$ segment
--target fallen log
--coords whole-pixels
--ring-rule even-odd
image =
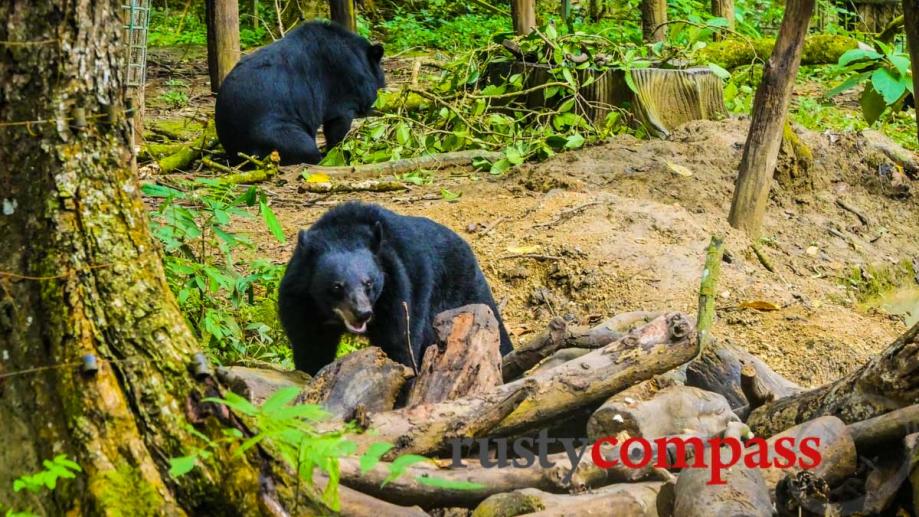
[[[311,379],[309,375],[303,372],[283,370],[272,368],[254,368],[241,366],[218,367],[216,371],[218,379],[232,391],[248,400],[254,404],[259,405],[280,389],[293,386],[303,388],[308,385]]]
[[[346,486],[339,485],[338,489],[341,506],[339,514],[351,517],[376,517],[389,516],[426,517],[430,515],[417,506],[402,506],[393,504],[371,496],[360,491],[352,489]],[[321,493],[327,485],[328,477],[318,475],[315,482],[317,490]]]
[[[473,513],[473,517],[511,517],[524,514],[536,516],[564,516],[569,517],[597,515],[602,512],[609,512],[614,508],[614,515],[626,517],[655,517],[672,515],[673,507],[673,483],[657,482],[634,483],[611,485],[585,494],[573,495],[561,495],[544,492],[537,489],[527,489],[491,496],[480,504]]]
[[[770,517],[772,507],[767,486],[759,469],[747,468],[742,461],[733,467],[720,471],[724,484],[711,483],[713,472],[708,467],[697,468],[691,467],[683,470],[678,477],[675,488],[674,515],[682,517],[702,517],[742,515],[749,517]],[[731,462],[731,451],[723,447],[719,452],[722,466]],[[714,456],[713,452],[708,452],[706,456]]]
[[[509,382],[517,378],[562,348],[582,348],[593,349],[601,347],[621,337],[626,330],[639,324],[646,324],[663,314],[659,312],[636,311],[617,315],[591,328],[571,327],[563,318],[555,318],[549,322],[546,331],[508,354],[504,357],[502,367],[504,381]]]
[[[299,185],[298,190],[303,192],[314,193],[338,193],[361,192],[391,192],[407,190],[408,186],[403,181],[395,181],[363,180],[362,181],[344,182],[306,182]]]
[[[157,160],[161,173],[168,173],[188,167],[190,165],[207,150],[217,146],[219,142],[216,133],[215,125],[210,121],[205,127],[201,134],[193,141],[182,147],[177,151],[172,154],[163,157]]]
[[[482,304],[473,304],[438,314],[433,323],[437,341],[435,346],[431,346],[426,349],[419,372],[405,406],[412,406],[424,403],[434,403],[469,395],[480,394],[502,383],[499,324],[490,308]]]
[[[739,418],[732,412],[727,401],[723,396],[696,388],[684,386],[671,386],[645,397],[626,390],[610,398],[588,419],[587,434],[590,439],[595,440],[607,436],[619,436],[624,434],[630,437],[642,437],[650,439],[671,436],[689,432],[704,436],[716,436],[724,432],[729,422],[739,422]]]
[[[747,424],[759,435],[769,435],[822,415],[835,415],[848,424],[861,421],[919,402],[919,322],[897,339],[883,352],[873,358],[860,368],[833,382],[818,388],[784,397],[758,408],[750,414]]]
[[[340,460],[340,477],[342,484],[394,504],[416,504],[424,508],[439,507],[474,507],[488,497],[521,489],[532,488],[551,493],[578,493],[615,483],[629,483],[645,479],[671,478],[653,467],[629,468],[619,463],[607,470],[594,464],[588,456],[590,452],[589,448],[575,465],[567,452],[545,455],[545,465],[533,457],[528,465],[520,459],[514,464],[486,468],[477,460],[463,459],[464,467],[441,468],[432,461],[410,465],[400,477],[383,484],[390,472],[391,463],[381,462],[365,472],[361,472],[357,459],[345,458]],[[423,482],[425,478],[435,478],[455,483],[476,483],[480,488],[446,488]],[[603,449],[602,455],[607,459],[618,458],[620,447]]]
[[[702,64],[714,63],[729,70],[738,66],[763,62],[769,58],[772,53],[775,42],[775,38],[767,38],[754,39],[738,38],[730,38],[709,44],[697,52],[695,62]],[[859,43],[856,39],[845,36],[825,34],[809,35],[805,40],[801,60],[802,65],[837,63],[839,58],[844,52],[858,47]]]
[[[503,153],[494,151],[478,150],[466,150],[427,155],[384,162],[364,164],[349,166],[332,166],[310,165],[304,167],[296,166],[295,170],[303,174],[347,175],[352,178],[358,176],[394,175],[421,169],[437,169],[468,164],[478,158],[485,159],[489,161],[497,161],[503,157]]]
[[[590,352],[590,349],[582,348],[563,348],[558,350],[549,357],[540,362],[525,374],[530,375],[550,369],[576,359]]]
[[[809,470],[832,485],[855,473],[857,457],[855,446],[845,424],[836,417],[820,417],[789,429],[766,439],[766,458],[771,466],[759,469],[771,495],[774,497],[776,486],[786,475],[795,473],[801,470],[800,459],[807,460],[808,456],[801,453],[801,441],[809,438],[819,440],[819,442],[810,441],[809,446],[820,454],[820,462]],[[779,460],[786,462],[777,452],[776,443],[783,442],[785,447],[800,460],[789,467],[780,468],[774,464]],[[748,447],[745,454],[749,454],[752,447]]]
[[[919,427],[919,405],[911,405],[879,416],[862,421],[849,424],[848,429],[858,450],[869,449],[882,444],[901,440],[914,431]]]
[[[530,377],[499,386],[486,393],[450,401],[367,415],[359,424],[375,432],[355,437],[358,442],[389,441],[397,447],[388,454],[407,453],[429,454],[445,450],[452,438],[508,435],[539,427],[559,419],[583,406],[598,402],[627,387],[669,370],[691,359],[697,350],[693,326],[683,314],[669,313],[631,332],[625,337],[569,363]]]
[[[367,347],[347,355],[326,366],[316,374],[315,378],[297,400],[301,402],[320,404],[333,416],[346,421],[352,419],[357,414],[368,411],[372,412],[387,411],[393,408],[402,386],[414,373],[402,365],[390,359],[377,347]]]
[[[801,388],[774,371],[761,360],[741,348],[723,342],[715,342],[705,349],[701,355],[687,367],[685,384],[722,395],[727,399],[733,411],[743,418],[749,405],[742,386],[741,370],[746,365],[752,367],[758,383],[763,391],[771,393],[770,398],[780,398],[800,392]]]

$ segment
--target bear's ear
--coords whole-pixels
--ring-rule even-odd
[[[307,249],[309,243],[308,232],[306,229],[301,229],[298,234],[298,247],[303,250]]]
[[[372,44],[368,49],[368,56],[372,64],[373,63],[380,63],[383,56],[384,50],[383,46],[380,44]]]
[[[370,244],[370,248],[371,252],[378,255],[381,249],[384,237],[383,232],[381,221],[377,221],[373,227],[371,239]]]

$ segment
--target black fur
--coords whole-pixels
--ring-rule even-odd
[[[296,368],[311,374],[334,360],[340,338],[346,330],[343,313],[358,328],[372,309],[372,317],[366,325],[366,333],[371,343],[381,348],[391,358],[408,366],[412,365],[406,338],[406,318],[403,301],[407,303],[410,317],[410,338],[415,361],[420,365],[424,350],[435,341],[432,323],[437,313],[472,303],[484,303],[491,308],[499,322],[502,354],[510,353],[512,347],[486,280],[469,245],[453,231],[426,218],[399,215],[376,205],[346,203],[331,209],[307,230],[300,231],[297,247],[289,263],[279,291],[279,316],[292,345]]]
[[[384,75],[380,65],[383,49],[337,25],[323,22],[310,22],[298,27],[279,40],[242,59],[223,81],[218,94],[215,110],[216,130],[221,143],[231,158],[237,158],[239,152],[263,157],[275,150],[279,152],[282,164],[318,163],[322,157],[314,139],[321,124],[329,149],[340,142],[348,132],[354,118],[368,115],[377,97],[377,91],[384,86]]]

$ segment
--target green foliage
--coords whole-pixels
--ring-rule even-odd
[[[212,440],[191,428],[193,433],[204,441],[205,446],[194,450],[188,455],[170,459],[170,474],[175,477],[187,474],[201,461],[209,459],[216,447],[232,446],[236,454],[241,455],[256,446],[263,446],[279,457],[296,472],[310,490],[316,491],[316,498],[333,511],[340,511],[339,484],[340,475],[339,458],[356,455],[358,445],[346,436],[356,431],[353,426],[345,425],[341,429],[321,432],[316,429],[316,424],[328,419],[328,414],[321,406],[310,404],[294,404],[301,391],[296,387],[287,387],[277,391],[259,407],[229,391],[223,399],[209,398],[204,401],[225,405],[239,415],[244,415],[258,431],[253,436],[245,436],[237,429],[226,429],[220,439]],[[364,453],[358,456],[361,472],[365,473],[379,464],[381,457],[393,448],[392,444],[378,442],[370,445]],[[401,455],[389,464],[389,471],[383,485],[403,475],[410,465],[430,459],[417,455]],[[456,482],[429,476],[419,476],[416,480],[420,483],[456,489],[480,489],[482,485],[466,482]],[[315,489],[314,476],[317,469],[329,479],[321,495]]]
[[[181,10],[161,8],[153,8],[151,13],[147,44],[151,47],[162,47],[192,45],[207,45],[207,32],[203,9],[190,9],[183,14]],[[243,49],[254,47],[270,42],[270,37],[262,24],[253,29],[249,15],[241,15],[240,42]],[[273,20],[276,15],[268,2],[260,2],[259,11],[261,19]]]
[[[81,472],[82,470],[79,465],[71,460],[64,453],[56,456],[52,459],[43,461],[44,470],[38,472],[34,474],[21,476],[14,481],[13,488],[14,492],[18,492],[24,489],[30,492],[37,493],[44,489],[55,490],[58,479],[72,479],[76,477],[75,472]]]
[[[276,317],[274,295],[284,267],[259,259],[241,263],[236,253],[254,247],[249,237],[231,230],[232,218],[250,219],[254,217],[246,208],[257,208],[267,228],[279,242],[284,242],[283,232],[263,193],[253,186],[239,194],[236,186],[226,186],[214,180],[200,178],[188,184],[187,190],[151,184],[143,185],[145,195],[163,200],[151,214],[151,228],[154,235],[163,245],[166,276],[180,306],[192,328],[205,346],[220,359],[229,360],[253,356],[267,360],[287,360],[287,347],[272,346],[281,336]]]
[[[913,91],[910,61],[908,54],[895,46],[875,41],[875,46],[880,51],[858,48],[847,51],[839,59],[838,66],[839,74],[849,77],[826,93],[827,99],[861,84],[865,84],[860,100],[863,115],[869,125],[874,124],[888,108],[898,112],[908,94]]]
[[[420,12],[399,10],[391,19],[381,22],[377,27],[385,39],[388,53],[400,52],[413,48],[427,48],[453,51],[466,50],[487,44],[494,33],[511,30],[510,18],[479,14],[468,14],[461,16],[444,18],[441,14],[436,14],[426,10]]]

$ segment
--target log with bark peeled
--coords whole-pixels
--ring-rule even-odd
[[[713,472],[708,467],[684,469],[680,474],[675,487],[675,502],[673,515],[684,517],[703,517],[740,515],[754,517],[770,517],[772,505],[767,486],[759,469],[753,469],[746,467],[741,459],[739,463],[728,469],[720,471],[724,484],[711,483]],[[719,451],[722,465],[728,465],[732,459],[730,449],[723,448]],[[714,457],[713,452],[707,451],[706,457]]]
[[[412,406],[424,403],[434,403],[469,395],[482,393],[502,383],[499,324],[490,308],[482,304],[474,304],[441,313],[436,316],[433,323],[437,341],[435,346],[431,346],[426,349],[418,374],[405,406]]]
[[[308,386],[300,398],[301,402],[321,404],[334,416],[343,420],[350,420],[358,413],[366,411],[376,412],[389,410],[393,408],[400,391],[406,381],[414,374],[404,366],[389,359],[383,351],[377,347],[368,347],[347,355],[326,366],[318,372],[312,383]]]
[[[859,422],[852,423],[848,427],[856,446],[860,450],[873,448],[879,445],[901,440],[914,431],[919,428],[919,405],[913,405]]]
[[[630,328],[640,324],[645,324],[662,315],[660,312],[652,312],[637,311],[617,315],[591,328],[571,327],[563,318],[556,318],[550,321],[545,331],[527,343],[519,347],[504,357],[502,367],[504,381],[509,382],[519,377],[545,359],[551,356],[558,350],[564,348],[585,348],[592,349],[602,347],[619,338]]]
[[[747,424],[759,435],[769,435],[822,415],[834,415],[848,423],[862,421],[919,402],[919,322],[894,341],[885,351],[873,358],[860,368],[833,382],[818,388],[784,397],[758,408],[750,414]]]
[[[627,387],[679,366],[692,358],[697,350],[694,328],[686,316],[670,312],[631,332],[627,336],[569,363],[530,377],[499,386],[485,393],[436,404],[424,404],[410,408],[368,415],[361,423],[375,433],[356,437],[359,442],[389,441],[397,446],[389,454],[391,458],[398,453],[428,454],[446,450],[453,438],[507,435],[544,426],[586,405],[596,403]]]
[[[245,398],[254,404],[259,405],[280,389],[293,386],[302,388],[309,384],[311,379],[309,375],[303,372],[277,369],[268,367],[256,368],[241,366],[218,367],[216,372],[220,382],[227,386],[235,393]]]
[[[612,397],[593,413],[587,425],[588,437],[595,440],[605,436],[616,436],[623,432],[632,437],[642,437],[650,439],[675,435],[690,432],[705,436],[715,436],[724,432],[729,422],[739,422],[739,418],[732,412],[726,399],[718,394],[687,386],[670,386],[645,398],[626,390]]]
[[[625,517],[652,517],[672,515],[673,499],[673,482],[642,482],[612,485],[585,494],[575,495],[562,495],[549,493],[536,489],[527,489],[491,496],[480,504],[473,513],[471,517],[511,517],[524,514],[538,516],[564,516],[568,517],[597,515],[606,512]]]

